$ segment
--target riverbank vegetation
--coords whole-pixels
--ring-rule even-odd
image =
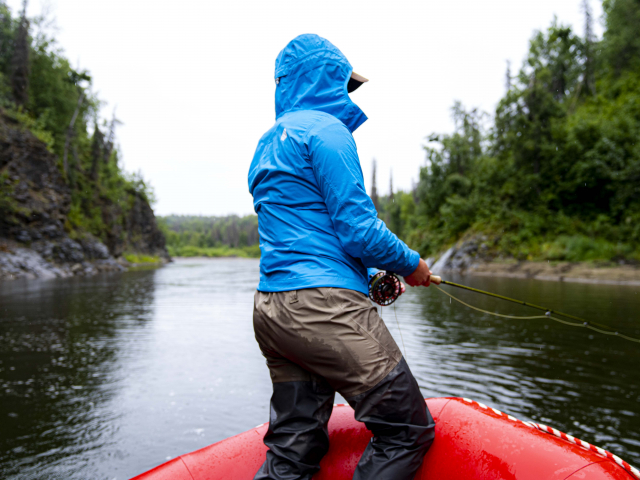
[[[426,160],[415,188],[407,192],[390,190],[389,194],[378,198],[377,189],[371,192],[381,217],[391,229],[425,257],[437,255],[463,238],[480,238],[488,257],[522,260],[640,262],[640,35],[640,5],[637,0],[603,0],[605,34],[599,40],[593,35],[593,20],[586,0],[582,3],[585,15],[584,30],[579,33],[555,19],[547,30],[534,33],[524,64],[516,74],[506,70],[506,92],[492,115],[456,103],[452,108],[454,132],[429,134],[425,148]],[[90,73],[71,65],[49,32],[49,19],[12,15],[5,3],[0,0],[0,114],[33,134],[58,158],[58,167],[72,195],[64,229],[74,240],[90,233],[110,245],[118,243],[132,223],[128,217],[139,199],[153,202],[153,192],[139,175],[130,175],[121,170],[115,133],[119,122],[114,114],[108,121],[99,117],[101,101],[92,91]],[[259,256],[257,216],[237,217],[167,216],[160,221],[171,256]],[[0,166],[0,231],[30,214],[15,202],[14,182]]]
[[[233,215],[224,217],[187,216],[172,215],[159,218],[159,224],[165,235],[167,242],[167,248],[171,256],[182,257],[194,257],[198,256],[211,257],[235,257],[256,258],[260,256],[257,215],[250,215],[242,217]]]
[[[433,256],[463,238],[477,236],[485,239],[485,247],[496,255],[524,260],[578,261],[603,260],[635,263],[640,261],[640,35],[640,3],[636,0],[604,0],[604,34],[602,39],[594,39],[592,18],[587,1],[583,2],[585,28],[581,36],[555,19],[548,29],[533,35],[525,62],[516,76],[507,71],[505,94],[492,117],[456,102],[452,109],[455,131],[447,134],[432,133],[425,148],[427,160],[415,189],[410,192],[392,192],[388,196],[375,199],[381,216],[390,228],[424,256]]]
[[[72,198],[63,228],[71,238],[80,238],[89,233],[109,244],[117,241],[113,237],[128,229],[127,217],[140,201],[153,202],[153,193],[139,174],[127,174],[119,165],[120,155],[116,139],[116,128],[120,124],[114,113],[110,120],[101,119],[99,113],[102,102],[92,90],[92,78],[88,70],[72,66],[53,36],[52,20],[46,17],[26,18],[26,0],[21,13],[14,15],[4,1],[0,0],[0,114],[6,122],[29,131],[45,144],[48,150],[56,156],[59,169]],[[0,163],[0,233],[6,235],[25,221],[25,213],[19,210],[14,199],[13,187],[19,180],[7,177],[5,165]]]
[[[130,263],[135,265],[156,264],[160,264],[164,262],[164,259],[156,255],[147,255],[132,253],[125,253],[123,256],[126,261]]]

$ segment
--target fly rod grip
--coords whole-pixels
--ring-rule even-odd
[[[430,282],[436,285],[440,285],[442,281],[442,278],[439,276],[435,275],[431,275],[430,278]]]

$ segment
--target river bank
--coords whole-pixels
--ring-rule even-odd
[[[90,276],[105,272],[123,272],[131,268],[154,266],[161,266],[171,261],[169,257],[127,254],[117,257],[112,256],[104,244],[92,237],[77,241],[66,237],[55,242],[49,241],[41,241],[32,243],[28,247],[17,242],[6,239],[0,239],[0,280],[66,278],[76,276]]]
[[[619,285],[640,286],[640,267],[627,265],[615,266],[604,264],[557,262],[553,264],[549,262],[495,262],[475,265],[464,273],[480,276],[519,278],[528,278],[549,281]]]
[[[541,261],[521,261],[511,258],[505,258],[491,253],[486,249],[484,244],[475,240],[467,240],[454,246],[438,257],[432,258],[427,260],[431,270],[437,274],[452,272],[476,276],[533,279],[548,281],[601,284],[640,286],[640,265],[628,264],[618,264],[608,261],[581,262]]]
[[[136,263],[167,262],[170,258],[165,246],[165,238],[158,226],[151,204],[143,189],[125,178],[114,159],[103,172],[92,177],[78,165],[73,182],[60,168],[57,156],[49,150],[48,146],[9,114],[0,109],[0,280],[87,276],[106,271],[122,271]],[[89,175],[81,192],[86,198],[78,198],[81,175]],[[112,185],[117,185],[116,189],[108,190]]]

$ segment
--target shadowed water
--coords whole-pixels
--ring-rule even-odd
[[[107,275],[85,279],[0,283],[0,479],[126,479],[175,456],[200,448],[267,421],[271,388],[268,372],[253,336],[251,314],[259,261],[236,259],[202,260],[181,260],[161,269]],[[410,289],[395,306],[381,310],[390,330],[402,348],[395,313],[399,320],[409,363],[425,396],[463,396],[478,400],[524,420],[531,419],[547,424],[612,451],[633,464],[640,464],[640,345],[546,320],[510,320],[497,318],[467,309],[434,289]],[[453,276],[451,280],[554,308],[640,335],[640,288]],[[465,301],[485,309],[509,314],[536,315],[533,310],[444,286]]]

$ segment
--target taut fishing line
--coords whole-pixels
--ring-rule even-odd
[[[402,344],[405,356],[405,358],[407,357],[406,346],[405,346],[401,330],[398,318],[396,309],[396,305],[394,303],[394,312],[396,321],[400,335]]]
[[[380,315],[382,319],[382,307],[394,304],[394,311],[396,322],[400,336],[405,358],[407,357],[406,348],[404,341],[397,314],[396,307],[394,303],[401,293],[401,282],[395,274],[391,273],[378,272],[370,281],[369,296],[371,300],[381,306]]]
[[[405,359],[407,359],[407,357],[406,346],[405,346],[402,333],[398,318],[396,309],[396,305],[394,304],[393,308],[394,310],[395,318],[402,344]],[[380,312],[380,318],[382,318],[382,307],[381,305]]]
[[[452,282],[441,280],[437,277],[438,281],[434,285],[438,290],[451,298],[464,305],[475,310],[491,315],[499,317],[517,319],[549,319],[568,326],[586,328],[602,334],[619,337],[640,344],[640,340],[621,333],[607,326],[585,320],[579,317],[518,300],[462,285]],[[490,296],[514,303],[545,311],[545,316],[513,316],[500,314],[475,307],[466,303],[447,292],[437,285],[441,283]],[[581,323],[571,322],[552,316],[553,312],[554,314],[576,320]]]
[[[431,282],[436,289],[465,306],[474,310],[497,317],[522,320],[531,319],[549,319],[568,326],[586,328],[602,334],[618,337],[640,344],[640,340],[621,333],[605,325],[588,321],[579,317],[500,295],[448,281],[442,280],[439,276],[431,275]],[[476,307],[465,302],[441,288],[440,284],[452,286],[529,307],[544,311],[546,315],[528,316],[507,315],[493,312]],[[386,306],[391,305],[400,296],[400,283],[395,273],[380,273],[371,279],[369,296],[376,303]],[[581,323],[568,321],[552,316],[553,314],[571,319]],[[402,335],[396,312],[396,320],[403,345]]]

